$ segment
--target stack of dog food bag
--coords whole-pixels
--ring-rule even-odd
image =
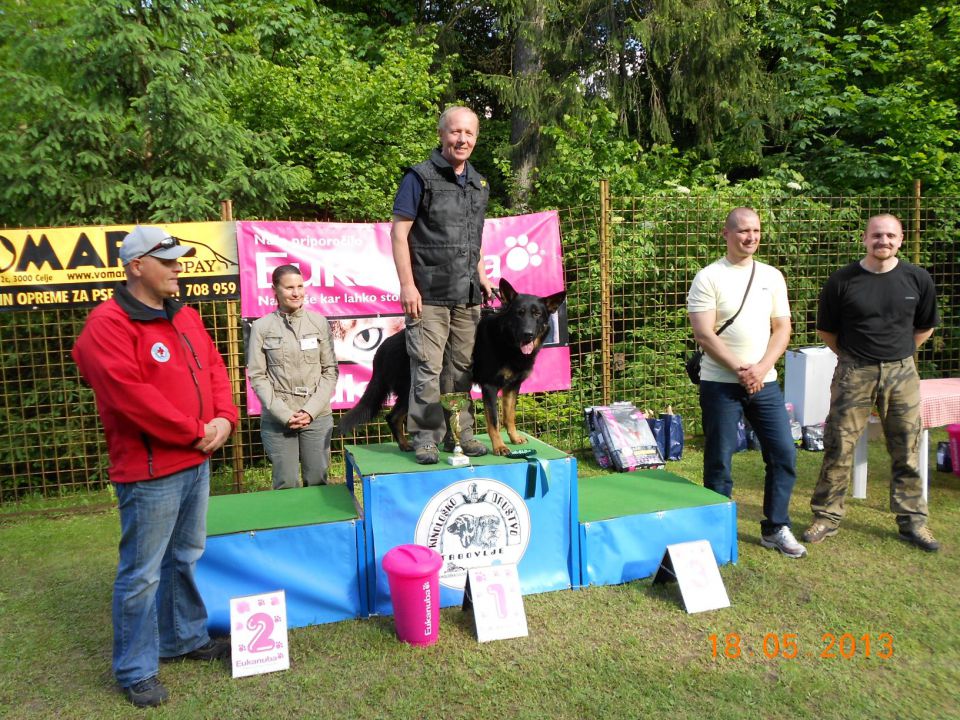
[[[598,463],[601,467],[612,468],[621,472],[630,471],[640,468],[652,468],[663,467],[666,448],[656,439],[654,423],[648,422],[646,415],[629,402],[617,402],[607,406],[592,406],[584,410],[586,427],[591,445]],[[657,417],[661,431],[665,422]],[[681,424],[680,448],[682,452],[682,428]],[[665,442],[666,434],[660,432]]]

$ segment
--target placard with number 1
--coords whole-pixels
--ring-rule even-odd
[[[478,641],[482,642],[528,636],[528,630],[516,564],[505,564],[494,566],[469,569],[466,583],[463,610],[473,609]]]

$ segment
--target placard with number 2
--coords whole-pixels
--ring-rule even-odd
[[[289,663],[287,615],[284,590],[280,590],[262,594],[232,598],[230,604],[232,655],[232,674],[234,678],[288,669]]]

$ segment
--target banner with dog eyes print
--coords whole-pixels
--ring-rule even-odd
[[[330,321],[340,373],[333,401],[334,410],[352,407],[369,382],[373,356],[384,340],[405,327],[399,299],[399,283],[393,260],[389,223],[269,222],[237,221],[237,242],[240,273],[241,311],[245,325],[277,308],[271,280],[274,268],[289,263],[300,267],[305,289],[305,308],[322,314]],[[555,211],[485,220],[482,250],[487,276],[495,288],[504,277],[517,292],[547,296],[564,290],[559,221]],[[534,372],[521,388],[523,392],[565,390],[572,386],[565,303],[550,318],[551,327],[536,361]],[[259,415],[261,405],[248,385],[248,411]]]

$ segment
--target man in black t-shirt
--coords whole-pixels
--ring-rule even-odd
[[[819,479],[810,502],[815,521],[803,534],[804,541],[815,544],[838,532],[851,471],[854,450],[875,405],[878,411],[892,462],[890,506],[897,518],[900,539],[932,552],[940,547],[927,525],[927,503],[923,496],[919,465],[919,443],[922,430],[919,381],[913,355],[939,322],[934,284],[928,272],[896,257],[904,236],[898,218],[887,214],[871,217],[863,237],[866,255],[832,274],[821,292],[817,324],[818,335],[839,357],[831,387],[831,405],[824,432],[824,457]]]

